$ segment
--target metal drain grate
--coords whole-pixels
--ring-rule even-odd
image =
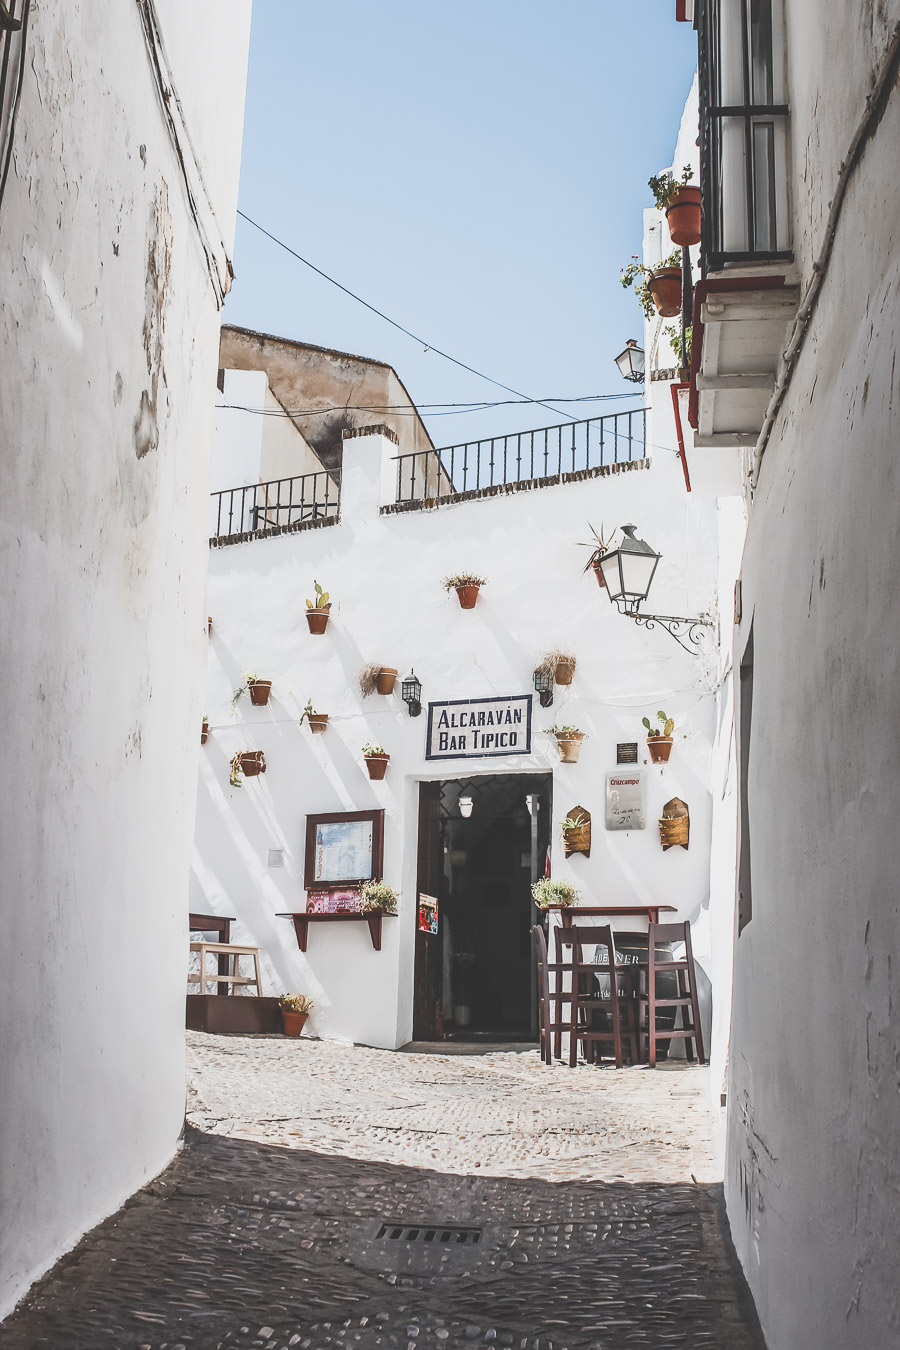
[[[428,1243],[437,1245],[472,1246],[480,1243],[482,1232],[480,1228],[460,1226],[418,1225],[411,1225],[383,1223],[375,1235],[375,1240],[399,1241],[410,1243]]]

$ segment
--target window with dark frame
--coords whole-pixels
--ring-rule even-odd
[[[790,259],[787,201],[787,105],[782,99],[780,0],[702,0],[698,9],[701,181],[703,208],[702,262],[704,274],[732,263]]]

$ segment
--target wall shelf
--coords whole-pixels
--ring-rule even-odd
[[[287,917],[292,920],[299,948],[303,953],[307,951],[309,923],[314,922],[332,922],[363,921],[367,922],[374,950],[380,951],[382,946],[382,921],[385,911],[378,911],[370,913],[311,913],[305,912],[282,912],[277,917]]]

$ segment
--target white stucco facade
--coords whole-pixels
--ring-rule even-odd
[[[183,1122],[183,989],[196,739],[206,638],[204,586],[212,405],[218,346],[217,292],[225,288],[236,201],[250,0],[90,6],[33,0],[11,171],[0,210],[0,261],[5,287],[0,323],[0,413],[3,579],[2,655],[8,776],[0,829],[4,937],[0,959],[0,1316],[9,1310],[34,1278],[172,1157]],[[151,42],[167,90],[177,89],[169,134],[147,42]],[[190,214],[171,134],[178,136],[197,207],[199,228]]]

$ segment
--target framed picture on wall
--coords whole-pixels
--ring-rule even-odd
[[[304,883],[307,890],[346,886],[350,883],[382,878],[383,860],[384,810],[326,813],[307,816],[305,867]]]

